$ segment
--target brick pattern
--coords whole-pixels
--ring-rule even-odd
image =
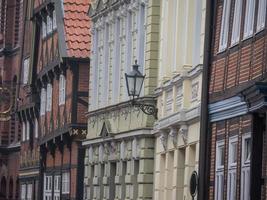
[[[215,29],[213,34],[212,43],[212,53],[211,73],[209,87],[209,92],[211,97],[224,98],[224,94],[235,89],[242,88],[249,82],[263,78],[266,72],[266,66],[265,68],[266,58],[266,47],[267,49],[266,40],[266,35],[264,31],[258,33],[253,35],[253,37],[242,41],[243,35],[244,17],[242,17],[242,23],[240,31],[240,43],[232,47],[230,47],[231,38],[232,34],[232,29],[234,9],[234,1],[232,1],[228,37],[228,46],[229,48],[222,52],[219,52],[219,48],[223,3],[221,0],[217,0],[216,14],[215,21]],[[257,19],[257,11],[255,15]],[[256,19],[254,25],[256,26]],[[243,16],[244,14],[244,8],[243,10]]]
[[[246,115],[245,116],[233,118],[231,119],[213,123],[211,125],[212,138],[211,143],[211,150],[210,171],[210,175],[209,198],[210,200],[214,199],[215,185],[215,176],[216,146],[216,142],[219,141],[224,140],[225,145],[225,149],[224,156],[225,154],[224,167],[224,200],[226,200],[227,190],[227,177],[228,161],[229,137],[237,135],[238,137],[238,149],[237,153],[238,155],[237,166],[236,189],[237,199],[241,198],[240,197],[241,172],[241,157],[242,135],[252,131],[252,115]]]

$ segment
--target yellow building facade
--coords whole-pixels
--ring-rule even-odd
[[[146,75],[143,88],[141,94],[141,98],[144,102],[151,101],[156,102],[154,95],[154,91],[157,85],[158,63],[159,21],[160,7],[159,0],[131,0],[127,1],[115,0],[94,0],[89,9],[89,15],[92,20],[92,57],[90,69],[89,100],[89,110],[87,114],[88,120],[88,131],[86,140],[83,141],[84,148],[86,148],[84,178],[84,199],[91,200],[97,200],[112,199],[119,200],[152,199],[153,193],[154,149],[154,138],[152,133],[154,121],[154,117],[144,114],[139,108],[132,105],[127,93],[125,78],[125,73],[132,71],[132,66],[136,59],[140,66],[139,70]]]
[[[154,176],[153,199],[158,200],[182,200],[191,199],[189,188],[190,177],[193,171],[198,170],[199,152],[200,116],[200,107],[202,74],[203,54],[204,38],[205,14],[205,8],[206,4],[205,0],[160,0],[160,28],[158,84],[155,93],[157,97],[158,115],[159,119],[155,122],[153,131],[155,138]]]

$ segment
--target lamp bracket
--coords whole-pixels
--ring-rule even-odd
[[[156,120],[157,118],[157,116],[158,110],[155,105],[156,104],[151,103],[147,103],[143,102],[138,99],[139,100],[134,100],[133,98],[132,103],[133,106],[138,108],[142,110],[142,112],[143,112],[148,115],[153,115]]]

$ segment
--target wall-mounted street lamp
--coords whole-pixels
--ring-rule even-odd
[[[146,101],[140,98],[139,98],[142,88],[145,77],[145,75],[141,75],[143,74],[138,70],[139,66],[137,63],[137,60],[136,60],[134,65],[133,66],[133,70],[127,74],[126,72],[125,74],[126,84],[129,97],[132,99],[132,105],[136,107],[139,107],[144,113],[148,115],[153,115],[157,120],[157,113],[158,109],[156,108],[154,98],[152,100],[150,97],[150,101]]]

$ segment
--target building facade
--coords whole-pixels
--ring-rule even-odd
[[[23,1],[11,0],[2,0],[0,3],[0,73],[0,199],[8,200],[18,199],[19,195],[19,180],[18,176],[20,149],[20,127],[16,113],[17,105],[17,93],[20,80],[19,73],[20,75],[21,49],[22,45],[23,15]]]
[[[159,1],[135,0],[128,1],[120,0],[113,1],[109,0],[96,0],[90,5],[89,12],[92,22],[92,58],[90,74],[89,95],[88,129],[87,138],[82,142],[86,150],[84,179],[85,193],[84,199],[92,199],[96,200],[109,199],[152,199],[153,184],[154,148],[154,142],[152,131],[154,120],[153,116],[146,115],[138,108],[133,106],[128,96],[125,82],[124,73],[128,73],[136,59],[139,66],[139,70],[146,75],[143,88],[141,92],[141,101],[145,102],[149,101],[155,103],[153,95],[157,83],[158,63],[158,51],[159,11]]]
[[[205,169],[209,170],[209,181],[207,190],[208,198],[217,200],[224,199],[266,199],[267,186],[265,181],[262,181],[266,175],[266,106],[266,40],[266,0],[248,0],[244,1],[216,0],[210,9],[214,11],[212,18],[211,42],[210,53],[208,64],[210,75],[208,83],[209,107],[209,127],[202,134],[208,134],[210,143],[209,166]]]
[[[20,98],[22,102],[18,111],[18,116],[20,117],[22,129],[22,141],[20,169],[20,177],[21,199],[82,199],[83,193],[83,166],[84,150],[81,149],[81,139],[85,137],[86,133],[86,119],[83,114],[87,111],[88,103],[89,67],[90,45],[91,41],[89,32],[90,22],[87,12],[89,7],[89,0],[42,1],[32,0],[27,2],[27,16],[26,21],[27,27],[25,35],[25,42],[22,59],[21,74],[23,85],[20,89]]]
[[[191,199],[189,187],[190,177],[194,170],[198,171],[199,151],[200,119],[200,108],[202,81],[203,55],[205,16],[206,1],[192,0],[187,1],[181,0],[162,0],[160,6],[160,31],[158,83],[155,92],[157,97],[158,119],[154,125],[155,147],[154,186],[153,191],[155,200]]]

